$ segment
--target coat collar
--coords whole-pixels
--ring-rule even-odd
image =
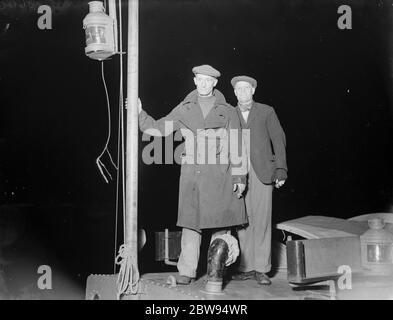
[[[249,128],[253,120],[254,120],[258,113],[258,108],[255,101],[254,102],[253,100],[252,105],[250,112],[248,116],[247,122],[245,122],[241,111],[239,107],[237,105],[236,109],[238,113],[242,126],[246,128]]]
[[[253,101],[252,104],[252,108],[251,108],[247,123],[248,125],[249,126],[250,126],[253,120],[254,120],[258,113],[258,108],[255,101]]]
[[[183,102],[183,104],[186,109],[189,116],[188,118],[193,120],[188,125],[194,129],[200,129],[217,128],[225,126],[227,121],[228,121],[226,113],[222,108],[224,105],[225,109],[228,105],[224,96],[218,89],[214,89],[213,94],[216,98],[214,105],[208,116],[204,120],[202,112],[198,103],[198,94],[196,89],[189,93],[186,97]]]

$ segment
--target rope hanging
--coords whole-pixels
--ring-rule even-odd
[[[138,291],[139,277],[139,272],[136,263],[137,259],[132,253],[131,246],[124,244],[120,247],[118,256],[116,258],[116,264],[120,265],[120,269],[117,281],[117,300],[120,300],[120,296],[123,294],[131,294],[135,295]]]

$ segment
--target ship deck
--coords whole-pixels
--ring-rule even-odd
[[[122,296],[123,300],[216,300],[241,300],[245,301],[258,300],[393,300],[393,278],[385,276],[371,276],[363,274],[354,274],[350,281],[346,281],[345,289],[337,285],[332,287],[325,282],[309,284],[306,286],[301,286],[290,284],[287,279],[286,272],[278,272],[271,278],[273,283],[269,286],[262,286],[257,284],[255,280],[236,281],[232,280],[225,285],[221,294],[210,294],[205,291],[206,275],[189,285],[175,285],[168,280],[177,273],[165,272],[167,273],[150,273],[142,275],[140,279],[138,294],[134,295],[126,295]],[[116,295],[116,285],[117,275],[91,275],[87,282],[86,299],[114,299]],[[333,287],[335,291],[331,291]]]

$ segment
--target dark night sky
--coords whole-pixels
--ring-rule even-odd
[[[392,1],[274,0],[264,1],[140,0],[140,46],[139,93],[145,109],[155,118],[164,116],[193,89],[191,67],[201,64],[211,64],[222,72],[217,88],[224,93],[231,104],[236,102],[229,80],[235,75],[246,74],[255,77],[259,84],[254,99],[274,107],[286,132],[289,178],[284,188],[274,194],[273,212],[275,221],[316,214],[346,218],[363,213],[387,211],[393,200],[392,61]],[[0,55],[1,121],[0,125],[2,193],[1,202],[27,202],[39,206],[65,204],[87,208],[82,214],[99,217],[101,210],[113,222],[115,203],[115,183],[105,184],[95,165],[95,159],[101,151],[107,135],[107,119],[106,102],[100,75],[100,64],[84,56],[84,36],[82,21],[87,12],[87,3],[78,2],[53,15],[53,30],[40,31],[35,25],[39,15],[34,12],[26,14],[21,10],[0,10],[1,21],[11,21],[10,30],[1,36]],[[147,166],[140,162],[139,199],[140,224],[151,232],[174,227],[176,221],[179,166],[167,165]],[[106,63],[106,77],[111,96],[113,123],[110,149],[116,158],[117,139],[118,57]],[[352,5],[353,30],[337,29],[337,7],[342,4]],[[16,196],[4,195],[12,189]]]

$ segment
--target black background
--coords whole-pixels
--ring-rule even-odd
[[[286,134],[289,177],[284,187],[274,193],[273,214],[275,222],[313,214],[345,218],[366,213],[391,211],[393,189],[392,174],[393,146],[392,115],[392,52],[393,10],[392,1],[274,0],[265,1],[145,0],[140,2],[139,93],[145,110],[156,118],[164,116],[194,88],[191,70],[194,65],[210,64],[222,72],[217,87],[233,105],[236,101],[230,83],[231,77],[241,74],[253,76],[259,81],[254,100],[274,106]],[[31,7],[21,7],[20,2],[2,1],[0,15],[2,28],[10,21],[10,29],[1,33],[0,54],[0,150],[0,198],[3,212],[10,204],[27,204],[31,206],[24,217],[28,224],[27,234],[40,240],[47,250],[61,260],[63,265],[82,281],[88,273],[113,273],[116,209],[116,182],[105,184],[95,164],[95,159],[101,152],[108,133],[106,98],[101,78],[100,63],[85,57],[82,21],[88,10],[87,1],[47,1],[53,8],[53,30],[38,30],[38,2],[30,1]],[[148,242],[141,254],[141,272],[163,270],[162,265],[154,262],[154,232],[165,228],[176,229],[179,165],[146,165],[139,161],[139,226],[147,230]],[[109,147],[113,156],[117,158],[117,129],[119,77],[119,55],[105,63],[105,73],[111,101],[112,121],[112,136]],[[352,30],[341,30],[337,27],[338,7],[344,3],[352,7]],[[122,217],[118,216],[118,244],[122,243]],[[126,38],[127,21],[123,20],[123,30]],[[124,20],[128,10],[123,0]],[[140,154],[145,144],[140,142]]]

